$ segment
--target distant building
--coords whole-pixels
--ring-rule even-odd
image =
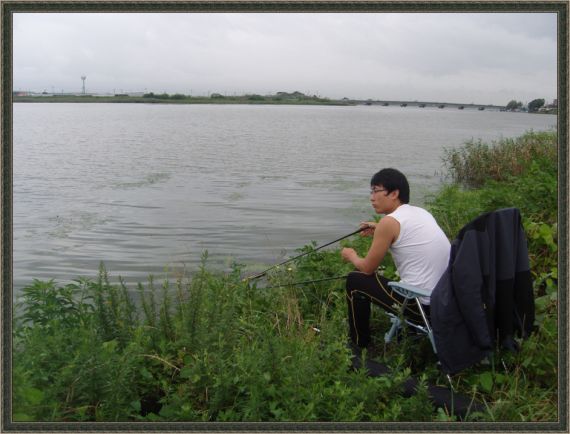
[[[540,107],[538,111],[544,113],[555,113],[557,110],[557,99],[553,99],[552,103],[544,105],[543,107]]]

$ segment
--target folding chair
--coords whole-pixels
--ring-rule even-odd
[[[425,334],[430,341],[435,355],[437,356],[437,350],[434,338],[433,331],[426,314],[420,301],[419,297],[429,297],[431,293],[430,291],[407,284],[403,282],[389,282],[388,285],[405,299],[402,303],[399,316],[392,313],[387,313],[390,318],[392,325],[388,332],[384,335],[385,345],[391,342],[393,338],[403,326],[401,318],[408,303],[411,299],[415,301],[421,314],[424,325],[417,324],[408,320],[404,320],[406,324]],[[446,374],[452,393],[456,392],[450,375]],[[437,365],[440,365],[439,360]]]
[[[518,345],[513,338],[517,335],[525,339],[534,331],[534,295],[526,239],[521,221],[520,211],[515,208],[505,208],[481,215],[463,227],[451,245],[450,262],[435,288],[431,291],[400,282],[389,282],[389,286],[404,298],[399,315],[389,314],[392,325],[384,337],[385,344],[390,343],[400,328],[406,324],[428,336],[443,372],[454,374],[485,359],[493,356],[493,351],[498,347],[511,351],[518,351]],[[406,304],[415,300],[424,324],[418,324],[402,318]],[[428,320],[419,297],[431,298],[430,315]],[[444,319],[450,316],[455,319],[452,323]]]
[[[426,314],[420,301],[419,297],[429,297],[431,293],[430,291],[407,284],[403,282],[389,282],[388,285],[395,291],[405,299],[401,306],[400,315],[396,315],[392,313],[387,313],[393,326],[385,333],[384,340],[385,344],[389,344],[402,327],[403,323],[402,319],[404,311],[409,301],[415,301],[423,320],[423,325],[415,323],[406,319],[404,320],[407,325],[414,328],[427,336],[431,343],[434,352],[437,356],[437,351],[434,339],[433,332]]]

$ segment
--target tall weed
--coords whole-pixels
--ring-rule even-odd
[[[557,163],[557,136],[555,132],[535,132],[531,131],[515,139],[505,138],[491,144],[484,143],[480,141],[470,141],[458,148],[445,149],[443,160],[448,174],[453,182],[471,188],[480,188],[489,180],[501,182],[511,177],[523,175],[532,163],[537,160]]]

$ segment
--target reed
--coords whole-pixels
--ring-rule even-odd
[[[481,141],[470,141],[458,148],[445,149],[443,161],[449,175],[454,183],[470,188],[481,188],[487,181],[492,180],[500,182],[505,181],[514,176],[523,175],[530,167],[533,162],[538,160],[543,164],[556,163],[557,153],[557,136],[555,132],[535,132],[531,131],[515,139],[507,138],[488,144]]]

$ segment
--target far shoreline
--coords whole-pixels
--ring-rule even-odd
[[[64,95],[60,96],[56,95],[48,96],[13,96],[13,103],[120,103],[166,104],[231,104],[284,105],[340,105],[344,106],[357,104],[351,102],[317,98],[289,99],[278,99],[267,97],[261,97],[260,99],[244,97],[207,97],[205,96],[176,98],[148,97],[119,95],[115,96],[98,96],[88,95],[84,96]]]
[[[291,94],[263,96],[259,95],[227,96],[216,94],[209,96],[168,95],[132,96],[124,94],[96,96],[92,95],[13,95],[13,103],[123,103],[146,104],[212,104],[235,105],[239,104],[246,105],[310,105],[333,106],[383,106],[398,107],[404,109],[408,107],[469,110],[507,111],[504,106],[485,104],[446,102],[398,101],[376,100],[369,99],[365,100],[350,99],[346,98],[340,99],[334,99],[310,96],[297,93]]]

